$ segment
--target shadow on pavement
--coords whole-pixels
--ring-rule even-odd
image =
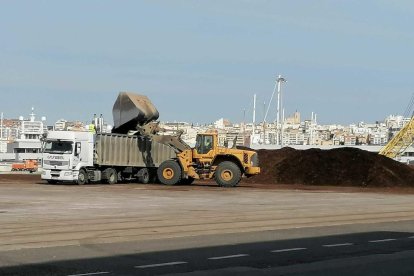
[[[343,272],[335,275],[346,275],[350,273],[354,275],[359,275],[360,269],[365,268],[364,275],[389,275],[380,273],[375,269],[384,265],[383,271],[396,272],[395,275],[414,275],[414,265],[407,266],[407,260],[393,257],[389,265],[381,259],[395,253],[414,251],[414,244],[413,233],[380,231],[374,232],[285,240],[277,240],[271,241],[188,249],[120,255],[105,257],[78,259],[62,261],[52,261],[36,264],[27,264],[16,266],[0,267],[0,275],[144,275],[157,275],[179,273],[191,273],[191,275],[283,275],[292,273],[296,275],[334,275],[336,267]],[[52,253],[55,248],[16,250],[12,254],[41,254],[45,252]],[[321,264],[318,268],[303,274],[298,272],[297,266],[306,264]],[[359,258],[369,256],[374,259],[370,263],[364,264],[361,268],[356,261]],[[107,244],[94,246],[110,252],[112,248],[116,248],[117,244]],[[342,265],[334,266],[324,267],[324,262],[340,261]],[[68,252],[79,251],[82,247],[69,246],[64,248]],[[0,260],[7,260],[10,252],[3,252]],[[128,244],[135,246],[133,242]],[[410,260],[414,257],[413,253]]]

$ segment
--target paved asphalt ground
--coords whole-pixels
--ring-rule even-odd
[[[364,192],[360,193],[325,189],[312,191],[265,189],[242,187],[234,189],[223,189],[210,185],[169,187],[154,185],[103,185],[85,186],[63,185],[54,186],[37,183],[2,183],[0,189],[0,275],[218,275],[414,275],[414,195]]]

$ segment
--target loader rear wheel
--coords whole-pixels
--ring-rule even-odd
[[[77,182],[76,180],[76,184],[81,185],[82,185],[86,184],[88,180],[88,176],[85,170],[81,169],[79,172]]]
[[[215,173],[215,180],[218,185],[222,187],[234,187],[240,182],[241,178],[241,171],[239,167],[234,163],[229,161],[224,161],[218,165],[217,169]]]
[[[181,178],[182,172],[180,165],[175,161],[171,160],[168,160],[163,162],[160,166],[157,171],[157,175],[159,180],[162,184],[169,185],[174,185],[180,182]]]

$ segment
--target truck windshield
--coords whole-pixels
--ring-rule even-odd
[[[68,153],[72,153],[73,147],[73,142],[65,141],[46,141],[44,148],[44,152],[47,153],[52,153],[61,154]]]

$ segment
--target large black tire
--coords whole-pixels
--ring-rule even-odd
[[[194,181],[195,179],[191,177],[187,177],[189,178],[185,178],[181,179],[180,184],[181,185],[191,185]]]
[[[109,168],[105,170],[106,178],[106,183],[111,184],[116,184],[118,181],[118,174],[116,170],[112,168]]]
[[[234,187],[240,182],[241,178],[241,171],[239,167],[234,163],[230,161],[225,161],[221,163],[220,163],[217,168],[215,174],[215,180],[218,185],[222,187]]]
[[[138,175],[138,180],[139,182],[144,184],[148,184],[150,180],[150,174],[148,169],[147,168],[143,168],[139,170]]]
[[[168,160],[163,162],[157,170],[157,175],[159,180],[162,184],[169,185],[174,185],[180,182],[181,178],[182,172],[181,166],[175,161],[171,160]]]
[[[76,181],[76,184],[81,185],[83,185],[87,183],[88,181],[88,176],[85,170],[82,169],[79,171],[78,178]]]

